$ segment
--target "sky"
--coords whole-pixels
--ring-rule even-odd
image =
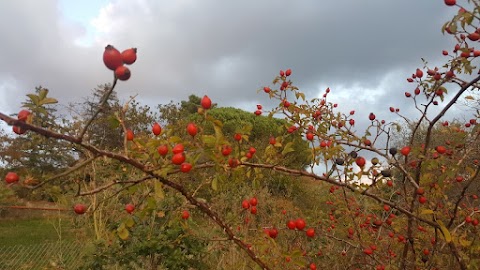
[[[353,109],[366,123],[369,112],[373,111],[381,118],[393,117],[387,110],[391,106],[407,109],[413,105],[404,98],[404,92],[413,90],[414,86],[405,81],[417,68],[423,66],[422,57],[432,64],[438,64],[445,60],[440,52],[453,49],[453,38],[440,33],[442,26],[458,9],[445,6],[443,1],[327,0],[304,0],[300,1],[272,0],[217,1],[211,0],[194,1],[190,0],[165,1],[159,0],[85,0],[81,1],[55,0],[8,0],[0,2],[0,32],[2,36],[0,47],[0,111],[6,113],[18,112],[26,94],[33,92],[35,87],[40,85],[50,89],[50,95],[59,99],[60,103],[79,102],[89,96],[97,85],[112,82],[112,72],[104,67],[102,57],[105,45],[112,44],[121,51],[131,47],[138,47],[138,61],[130,67],[133,77],[117,86],[118,95],[123,102],[135,94],[140,102],[153,106],[186,99],[190,94],[207,95],[220,106],[232,106],[254,111],[257,104],[269,104],[267,96],[256,91],[269,84],[281,69],[291,68],[293,72],[291,79],[310,98],[319,97],[328,86],[332,89],[331,98],[345,113]]]

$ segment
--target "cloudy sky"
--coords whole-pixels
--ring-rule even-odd
[[[201,96],[207,94],[221,106],[233,106],[254,111],[256,103],[265,103],[266,97],[256,90],[269,84],[280,69],[292,68],[293,72],[292,80],[311,98],[320,96],[326,87],[332,88],[332,99],[347,111],[354,109],[366,116],[374,109],[378,115],[389,117],[388,106],[402,107],[405,102],[404,91],[411,91],[414,86],[406,82],[406,78],[422,65],[421,56],[431,63],[442,63],[442,49],[452,50],[452,38],[441,33],[441,26],[458,10],[444,5],[443,1],[327,0],[304,0],[300,1],[272,0],[217,1],[209,0],[196,1],[188,0],[165,1],[155,0],[92,0],[72,1],[0,0],[0,30],[2,37],[0,44],[0,110],[10,114],[18,111],[26,93],[32,92],[35,86],[41,85],[50,89],[52,95],[64,103],[83,100],[95,86],[112,81],[112,72],[103,67],[102,56],[105,45],[112,44],[120,50],[132,47],[138,47],[138,61],[131,67],[132,77],[128,82],[121,82],[117,90],[121,99],[126,101],[130,95],[138,94],[138,100],[151,105],[186,99],[192,93]]]

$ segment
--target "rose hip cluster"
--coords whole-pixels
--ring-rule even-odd
[[[27,110],[21,110],[18,114],[18,115],[17,119],[23,122],[27,122],[31,114],[31,112]],[[13,132],[19,135],[25,134],[26,130],[21,128],[22,127],[17,126],[13,126]]]
[[[130,70],[124,65],[131,65],[136,61],[137,57],[136,53],[138,49],[134,48],[127,49],[120,53],[116,48],[111,45],[107,45],[104,52],[103,57],[103,62],[107,68],[114,71],[115,78],[124,81],[128,80],[130,78],[131,74]]]

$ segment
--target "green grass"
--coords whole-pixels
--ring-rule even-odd
[[[0,242],[2,246],[25,245],[37,244],[47,242],[54,242],[60,240],[67,240],[75,238],[75,233],[73,229],[73,225],[71,220],[67,218],[62,219],[56,218],[34,218],[32,219],[16,219],[0,220]]]

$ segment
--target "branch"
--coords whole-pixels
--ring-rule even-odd
[[[461,88],[453,98],[442,110],[431,122],[427,130],[426,138],[425,143],[425,149],[427,149],[429,145],[431,137],[432,130],[434,126],[440,119],[440,118],[444,116],[445,114],[453,105],[467,89],[479,81],[480,81],[480,76],[477,76],[477,77],[462,87]]]
[[[92,190],[86,192],[82,192],[76,195],[81,196],[92,195],[107,189],[115,185],[132,184],[137,184],[153,178],[154,177],[149,176],[136,180],[118,181],[114,181],[110,183],[96,188]]]
[[[75,171],[85,166],[98,157],[94,156],[90,158],[73,167],[72,167],[67,170],[48,179],[42,182],[37,185],[31,187],[27,186],[25,187],[32,189],[36,189],[58,178],[66,176]]]
[[[335,179],[325,177],[304,171],[294,169],[290,169],[285,167],[275,165],[263,164],[250,163],[246,162],[242,162],[241,165],[252,167],[268,169],[285,173],[291,175],[298,175],[307,177],[329,183],[338,186],[343,187],[353,192],[357,192],[359,190],[357,188],[347,183],[340,182]],[[393,208],[394,208],[410,217],[414,218],[435,228],[439,228],[438,224],[429,220],[427,220],[417,216],[411,212],[395,204],[388,200],[382,198],[376,195],[367,192],[360,194],[369,197],[375,200],[380,203],[386,204]]]
[[[468,182],[463,188],[461,193],[458,199],[455,204],[454,211],[454,212],[447,227],[448,228],[450,228],[453,224],[454,220],[456,217],[460,203],[464,197],[466,193],[466,192],[470,186],[479,175],[480,173],[480,165],[475,172],[476,173],[472,176],[470,178]]]

